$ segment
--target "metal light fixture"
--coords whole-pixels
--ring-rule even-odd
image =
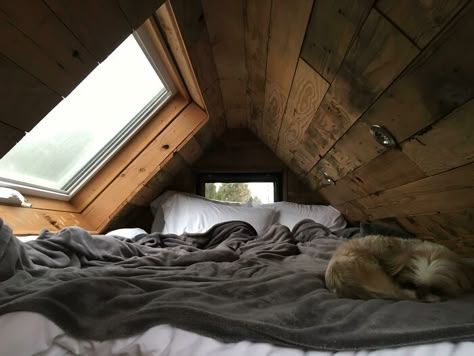
[[[383,146],[388,148],[392,148],[397,147],[397,143],[394,137],[387,129],[382,126],[378,125],[372,125],[370,128],[370,132],[371,134],[377,142]]]
[[[325,172],[323,170],[322,174],[324,177],[324,181],[327,183],[325,184],[331,185],[335,185],[335,181]]]

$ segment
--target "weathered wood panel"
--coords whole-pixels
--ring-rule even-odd
[[[72,1],[64,0],[45,0],[46,4],[90,52],[96,61],[102,62],[132,31],[118,3],[114,0],[103,0],[99,1],[93,0]]]
[[[220,79],[220,84],[224,106],[227,111],[233,109],[247,109],[247,97],[246,93],[247,79],[247,70],[245,60],[244,25],[244,12],[242,0],[223,1],[217,0],[203,0],[202,3],[218,75]],[[228,127],[246,125],[246,116],[232,121],[227,120]]]
[[[276,153],[283,161],[289,163],[299,143],[302,139],[306,129],[317,110],[325,94],[329,87],[328,83],[302,59],[299,59],[298,65],[282,122],[280,133],[277,144]]]
[[[449,212],[471,207],[474,200],[474,164],[470,164],[450,171],[416,181],[405,185],[368,196],[356,201],[363,206],[371,218],[397,217],[438,212]]]
[[[437,213],[422,215],[409,216],[397,219],[407,230],[415,234],[419,237],[425,239],[433,240],[448,247],[465,256],[474,257],[474,208],[467,208],[469,209],[443,214]]]
[[[378,124],[384,126],[401,142],[438,120],[442,118],[458,107],[474,97],[474,65],[474,51],[466,50],[474,40],[474,3],[471,2],[456,19],[455,23],[450,26],[432,42],[404,73],[369,110],[363,119],[369,124]]]
[[[333,185],[323,187],[319,192],[332,204],[338,204],[363,197],[373,193],[400,186],[426,177],[423,171],[401,151],[397,150],[393,150],[387,152],[338,181]]]
[[[3,122],[22,131],[29,131],[52,109],[63,99],[61,97],[8,59],[0,54],[0,77],[2,81],[0,88],[0,96],[2,99],[2,105],[0,105],[0,116]]]
[[[256,134],[262,130],[262,121],[265,98],[265,87],[267,56],[267,50],[269,38],[269,31],[270,15],[272,0],[262,0],[258,1],[248,0],[244,0],[243,4],[244,8],[244,29],[245,51],[246,64],[248,77],[247,88],[248,119],[247,123],[250,129]]]
[[[413,59],[418,53],[416,47],[389,22],[376,11],[372,10],[348,52],[316,115],[309,125],[295,157],[303,168],[309,171],[319,160],[369,107]],[[310,161],[305,159],[311,157]]]
[[[24,137],[24,131],[19,130],[5,124],[0,121],[0,130],[1,134],[0,145],[0,158],[4,155]]]
[[[269,36],[266,74],[265,101],[263,116],[263,134],[262,138],[268,146],[274,149],[277,139],[286,104],[292,83],[296,68],[313,1],[311,0],[302,0],[290,2],[285,0],[273,0],[271,9],[271,13],[269,29]]]
[[[212,50],[201,1],[175,0],[170,0],[173,13],[180,31],[181,36],[192,65],[193,70],[202,92],[214,84],[218,77]]]
[[[414,136],[403,144],[402,148],[405,154],[418,164],[428,175],[432,175],[460,166],[470,163],[474,161],[474,100],[472,100],[455,110],[442,120],[435,124],[426,132]]]
[[[377,8],[393,21],[399,27],[421,48],[425,47],[429,42],[444,27],[467,2],[467,0],[437,0],[433,1],[415,0],[381,0],[377,2]]]
[[[7,16],[2,12],[0,12],[0,46],[0,53],[39,80],[53,91],[59,95],[65,95],[73,90],[76,84],[73,79],[57,61],[46,53],[33,41],[9,22]]]
[[[49,8],[43,1],[26,0],[24,1],[2,1],[0,4],[0,10],[4,15],[7,21],[35,43],[46,55],[54,60],[60,68],[64,69],[62,75],[67,75],[75,85],[67,88],[69,91],[59,93],[65,96],[97,66],[97,62],[90,53],[84,46]],[[37,122],[41,119],[37,117]]]
[[[142,0],[138,1],[134,0],[117,0],[131,28],[136,29],[160,7],[166,0]]]
[[[368,15],[374,0],[353,1],[353,0],[319,0],[314,3],[311,17],[304,42],[301,55],[313,68],[329,82],[333,80],[339,67],[343,60],[353,38]]]
[[[413,62],[406,70],[384,93],[360,119],[347,132],[328,153],[322,161],[335,168],[330,174],[335,179],[339,179],[357,168],[367,163],[385,151],[383,147],[377,144],[369,132],[370,125],[377,124],[386,127],[396,138],[401,143],[416,133],[442,118],[474,96],[474,67],[470,64],[474,62],[474,51],[465,51],[467,45],[474,42],[474,24],[471,20],[474,15],[474,7],[471,3],[456,19],[454,24],[440,34]]]

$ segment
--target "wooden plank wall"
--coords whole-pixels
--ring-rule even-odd
[[[474,142],[473,138],[474,60],[474,4],[466,0],[426,1],[419,0],[299,1],[272,0],[258,1],[232,0],[223,5],[219,1],[202,0],[205,21],[209,33],[229,126],[247,126],[297,174],[332,203],[342,210],[350,220],[395,218],[404,226],[424,236],[441,231],[446,244],[446,231],[451,231],[455,246],[474,252],[468,241],[472,237],[473,181]],[[376,124],[386,127],[400,144],[398,149],[389,151],[374,140],[369,132],[370,126]],[[335,181],[336,185],[327,185],[323,171]]]
[[[0,8],[0,73],[2,105],[0,111],[0,122],[1,132],[0,157],[10,150],[27,131],[31,130],[44,116],[66,96],[136,28],[162,4],[165,0],[150,0],[144,1],[118,0],[94,1],[31,0],[15,1],[1,0]]]

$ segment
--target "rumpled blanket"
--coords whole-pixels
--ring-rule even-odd
[[[472,340],[474,336],[474,296],[470,295],[448,301],[432,304],[408,301],[371,300],[367,301],[338,298],[324,287],[324,272],[330,258],[345,232],[335,234],[311,220],[302,220],[291,232],[283,225],[273,225],[260,237],[248,223],[235,221],[218,224],[205,233],[179,235],[152,233],[127,239],[116,236],[93,236],[78,227],[65,228],[57,233],[43,231],[37,240],[22,244],[0,218],[0,314],[17,311],[29,311],[41,313],[56,323],[68,333],[79,338],[101,340],[130,336],[144,331],[157,324],[168,324],[226,341],[250,340],[298,348],[320,350],[373,349],[442,341]]]

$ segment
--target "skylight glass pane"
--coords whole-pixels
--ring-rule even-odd
[[[166,89],[132,34],[72,92],[54,108],[51,112],[8,153],[0,161],[0,177],[53,189],[61,190],[87,165],[94,161],[97,154],[107,146],[126,126],[131,124],[140,112],[166,93]]]

